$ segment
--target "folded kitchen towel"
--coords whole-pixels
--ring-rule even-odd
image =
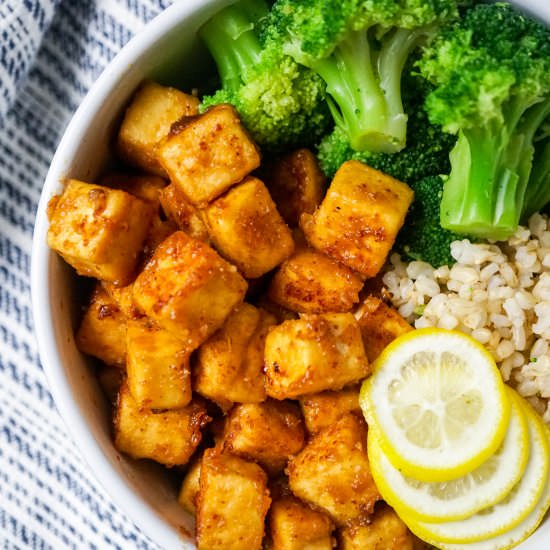
[[[135,32],[169,4],[170,0],[0,0],[0,549],[52,548],[56,550],[73,549],[118,549],[157,548],[112,502],[95,480],[68,434],[57,412],[41,367],[33,333],[29,284],[30,252],[36,207],[49,164],[66,125],[85,94],[107,64]]]

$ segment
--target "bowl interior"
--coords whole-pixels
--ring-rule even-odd
[[[197,29],[216,9],[232,0],[187,0],[173,4],[127,45],[101,76],[71,122],[59,147],[47,178],[38,211],[33,248],[32,287],[34,318],[40,353],[57,406],[74,439],[97,478],[118,505],[155,541],[165,548],[181,547],[192,548],[193,519],[177,504],[177,488],[173,476],[167,475],[165,469],[150,462],[129,460],[114,449],[111,434],[111,411],[96,381],[88,362],[77,350],[73,336],[83,298],[83,286],[77,283],[74,271],[46,247],[47,224],[46,211],[47,200],[61,189],[61,183],[67,176],[92,182],[112,160],[112,140],[124,109],[132,93],[142,80],[149,78],[187,90],[202,84],[213,71],[209,58],[201,48],[196,36]],[[550,537],[550,522],[546,522],[522,547],[537,550],[548,548]],[[513,3],[525,6],[534,14],[550,22],[550,6],[538,0],[526,0]]]

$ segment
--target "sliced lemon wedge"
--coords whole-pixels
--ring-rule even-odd
[[[539,506],[546,507],[544,493],[548,484],[549,455],[548,432],[540,417],[522,400],[521,405],[526,415],[530,438],[530,454],[524,474],[521,479],[504,499],[492,506],[482,510],[468,518],[459,521],[435,523],[419,522],[405,515],[403,519],[414,533],[432,544],[439,546],[441,542],[446,543],[468,543],[481,541],[507,533],[526,520]]]
[[[529,434],[527,422],[520,401],[513,390],[507,389],[512,399],[512,413],[507,434],[500,448],[480,466],[465,476],[446,482],[424,482],[405,476],[391,464],[381,449],[376,429],[370,429],[368,436],[368,452],[371,469],[375,482],[383,498],[402,515],[414,520],[430,522],[459,520],[467,517],[502,500],[518,482],[525,470],[529,454]]]
[[[475,340],[460,332],[429,328],[412,331],[396,339],[386,348],[375,362],[373,375],[362,385],[360,403],[367,422],[376,428],[382,450],[394,466],[407,476],[426,482],[446,481],[466,475],[478,467],[497,451],[504,439],[510,418],[511,402],[492,356]]]

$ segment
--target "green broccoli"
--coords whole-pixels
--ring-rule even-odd
[[[532,204],[547,199],[547,194],[530,189],[530,185],[547,180],[548,164],[540,165],[530,180],[535,148],[534,139],[540,126],[550,114],[550,31],[537,22],[522,15],[509,4],[480,4],[465,12],[461,19],[441,31],[440,35],[426,48],[418,64],[421,74],[435,86],[426,98],[426,109],[432,122],[441,125],[445,131],[459,136],[450,156],[452,170],[445,182],[441,205],[441,225],[449,230],[494,239],[505,239],[514,232],[525,210],[540,209],[544,203]]]
[[[331,178],[343,162],[353,159],[361,161],[406,183],[410,184],[426,176],[444,174],[450,172],[449,152],[456,141],[456,137],[443,133],[439,127],[430,124],[424,111],[419,108],[412,111],[409,120],[407,132],[407,147],[401,151],[393,154],[355,151],[350,145],[345,132],[338,126],[322,140],[318,148],[317,154],[320,165],[327,177]]]
[[[455,261],[451,254],[450,244],[454,241],[464,238],[464,236],[442,228],[440,224],[440,203],[443,190],[443,179],[438,176],[430,176],[419,180],[412,184],[415,196],[406,218],[405,223],[397,238],[396,247],[401,253],[411,259],[422,260],[437,268],[443,265],[453,265]]]
[[[314,145],[326,131],[331,119],[325,99],[325,85],[315,73],[297,63],[290,57],[277,50],[264,48],[259,39],[260,27],[270,8],[264,0],[241,0],[239,3],[226,7],[212,17],[200,30],[200,35],[216,62],[222,87],[212,95],[203,97],[201,109],[221,103],[230,103],[237,109],[244,124],[258,144],[268,151],[280,151],[297,146]]]
[[[262,30],[264,42],[269,49],[281,49],[296,60],[319,74],[327,85],[328,102],[336,124],[347,136],[347,141],[354,150],[390,153],[404,149],[406,141],[407,116],[402,105],[401,75],[410,54],[421,44],[434,34],[441,24],[457,16],[457,0],[317,0],[276,0]]]

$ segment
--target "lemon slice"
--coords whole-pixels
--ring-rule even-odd
[[[527,539],[537,528],[543,520],[550,506],[550,479],[548,479],[542,496],[538,503],[528,516],[522,522],[512,529],[498,536],[483,541],[470,543],[467,547],[468,550],[508,550],[515,547]],[[436,543],[438,548],[445,550],[465,550],[464,544],[454,544]],[[540,548],[543,546],[536,546]]]
[[[447,482],[422,482],[403,475],[399,470],[394,467],[381,450],[375,429],[370,429],[368,435],[368,452],[371,471],[377,486],[384,500],[400,513],[414,520],[431,522],[463,519],[502,500],[518,482],[524,472],[529,454],[529,434],[526,420],[517,396],[513,390],[507,389],[512,398],[512,413],[507,434],[500,448],[487,461],[467,475]]]
[[[382,353],[374,363],[374,374],[362,385],[360,403],[368,423],[375,426],[380,435],[380,446],[393,465],[406,475],[422,481],[445,481],[466,475],[487,460],[501,446],[509,423],[511,403],[494,360],[481,344],[461,332],[430,328],[412,331],[394,340]]]
[[[412,531],[423,539],[439,545],[440,542],[463,543],[480,541],[503,534],[517,526],[530,515],[540,501],[548,482],[549,450],[547,429],[538,415],[522,402],[522,407],[526,414],[530,438],[530,456],[523,476],[508,495],[498,503],[475,514],[468,518],[458,521],[439,523],[418,522],[404,516],[404,520]]]

